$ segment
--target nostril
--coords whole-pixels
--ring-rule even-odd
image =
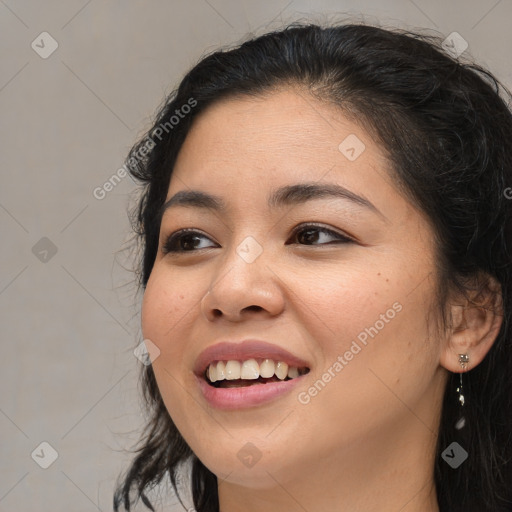
[[[244,308],[250,311],[261,311],[263,308],[260,306],[254,305]]]
[[[253,311],[258,312],[263,310],[262,306],[252,305],[244,308],[244,311]],[[222,316],[223,316],[224,313],[219,309],[213,309],[211,313],[212,314],[214,318],[218,318]]]

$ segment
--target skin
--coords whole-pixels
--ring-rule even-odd
[[[435,261],[432,228],[427,218],[395,189],[383,151],[368,133],[333,106],[317,100],[304,91],[285,89],[267,95],[222,100],[198,116],[181,150],[173,172],[167,198],[182,190],[195,189],[222,197],[229,207],[222,213],[203,208],[177,206],[168,210],[162,218],[159,251],[144,295],[142,313],[142,334],[161,350],[153,365],[160,392],[176,426],[199,459],[218,477],[221,512],[249,511],[400,512],[435,512],[439,511],[433,479],[434,455],[443,393],[449,371],[460,372],[457,353],[470,353],[470,370],[482,360],[499,332],[500,318],[481,308],[466,309],[458,296],[450,303],[451,330],[436,332],[435,291]],[[225,412],[208,406],[191,372],[197,357],[205,348],[222,340],[256,338],[273,342],[309,362],[311,370],[297,389],[265,405]],[[339,184],[371,201],[381,214],[342,198],[322,198],[273,210],[267,207],[267,197],[277,187],[306,182]],[[374,325],[396,302],[402,307],[355,356],[305,405],[299,399],[347,351],[360,332]],[[185,227],[200,230],[199,248],[188,252],[163,254],[162,249],[169,235]],[[351,243],[336,243],[337,237],[321,231],[309,238],[291,235],[296,225],[313,222],[354,239]],[[351,133],[365,143],[365,150],[352,162],[337,147]],[[248,235],[254,238],[264,251],[250,264],[236,250]],[[247,468],[236,455],[250,441],[262,455],[256,464]]]

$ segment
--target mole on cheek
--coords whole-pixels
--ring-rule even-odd
[[[386,278],[386,282],[389,282],[389,278]],[[381,274],[379,271],[377,275],[380,276]]]

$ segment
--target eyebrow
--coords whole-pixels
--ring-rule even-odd
[[[268,199],[268,206],[272,209],[287,206],[291,206],[301,204],[311,200],[330,198],[346,199],[375,213],[388,222],[388,219],[368,199],[353,192],[343,186],[332,183],[305,183],[283,186],[272,192]],[[160,219],[166,211],[173,207],[179,206],[209,209],[219,212],[224,212],[227,208],[226,202],[220,197],[196,190],[183,190],[178,192],[163,204],[160,213]]]

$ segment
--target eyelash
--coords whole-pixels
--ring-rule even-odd
[[[180,242],[182,240],[188,235],[198,235],[203,238],[210,238],[197,230],[189,228],[185,228],[170,235],[166,240],[162,248],[163,254],[174,253],[192,253],[204,249],[209,249],[210,247],[191,250],[176,249],[174,246],[176,242]],[[304,224],[295,228],[292,233],[292,237],[296,237],[299,233],[314,230],[321,232],[327,233],[338,239],[337,244],[353,243],[355,241],[352,238],[320,225],[312,224]],[[326,243],[322,244],[315,244],[320,246],[327,245],[333,245],[330,243]],[[301,244],[305,246],[310,244]]]

